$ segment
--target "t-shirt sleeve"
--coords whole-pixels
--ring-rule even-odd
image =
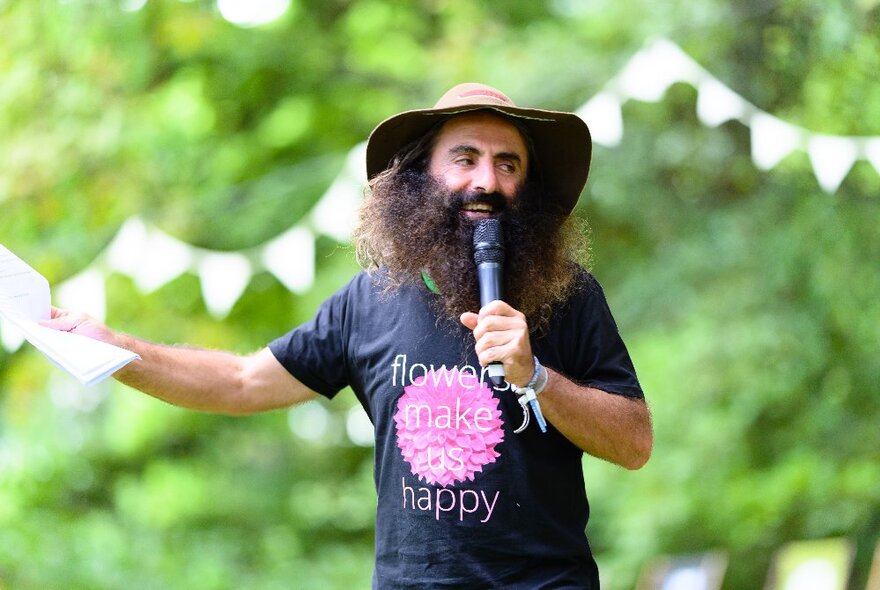
[[[572,340],[561,348],[565,351],[563,372],[576,381],[607,392],[643,399],[644,394],[637,377],[636,370],[613,317],[601,285],[592,276],[588,276],[584,290],[570,310],[566,321],[574,331]]]
[[[286,334],[269,343],[268,347],[284,368],[305,385],[314,391],[329,398],[333,397],[348,384],[347,358],[344,334],[346,317],[350,310],[347,296],[349,284],[322,303],[313,319],[295,328]]]

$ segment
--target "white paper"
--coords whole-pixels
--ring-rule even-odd
[[[74,376],[85,385],[91,385],[99,382],[139,356],[131,351],[103,342],[77,334],[55,330],[41,325],[37,322],[51,317],[51,299],[48,281],[5,247],[0,244],[0,315],[19,330],[25,338],[51,361]]]

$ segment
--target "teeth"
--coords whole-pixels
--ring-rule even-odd
[[[481,212],[491,213],[493,208],[489,205],[484,203],[468,203],[463,206],[464,209],[468,211]]]

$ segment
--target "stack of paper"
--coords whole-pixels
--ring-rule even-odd
[[[0,244],[0,316],[21,331],[24,338],[39,350],[51,361],[71,374],[84,384],[90,385],[100,381],[139,356],[132,352],[113,345],[73,333],[55,330],[38,324],[40,320],[49,319],[51,314],[50,291],[47,280],[6,248]]]

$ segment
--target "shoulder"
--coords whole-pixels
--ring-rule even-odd
[[[605,294],[600,282],[590,271],[577,264],[573,270],[574,278],[572,291],[564,307],[579,306],[601,303],[605,301]]]
[[[324,303],[343,303],[352,300],[360,300],[374,296],[375,293],[381,292],[381,284],[378,278],[362,270],[359,272],[330,296]]]
[[[411,284],[399,285],[391,283],[383,269],[373,271],[360,271],[352,279],[333,294],[329,299],[324,302],[324,306],[341,307],[347,310],[346,315],[353,314],[363,315],[377,313],[386,314],[393,313],[397,310],[409,310],[414,306],[421,307],[425,305],[427,290]]]
[[[608,323],[614,323],[604,290],[599,280],[588,270],[578,265],[572,270],[575,276],[570,294],[554,311],[550,323],[549,330],[551,334],[581,334],[599,324]]]

